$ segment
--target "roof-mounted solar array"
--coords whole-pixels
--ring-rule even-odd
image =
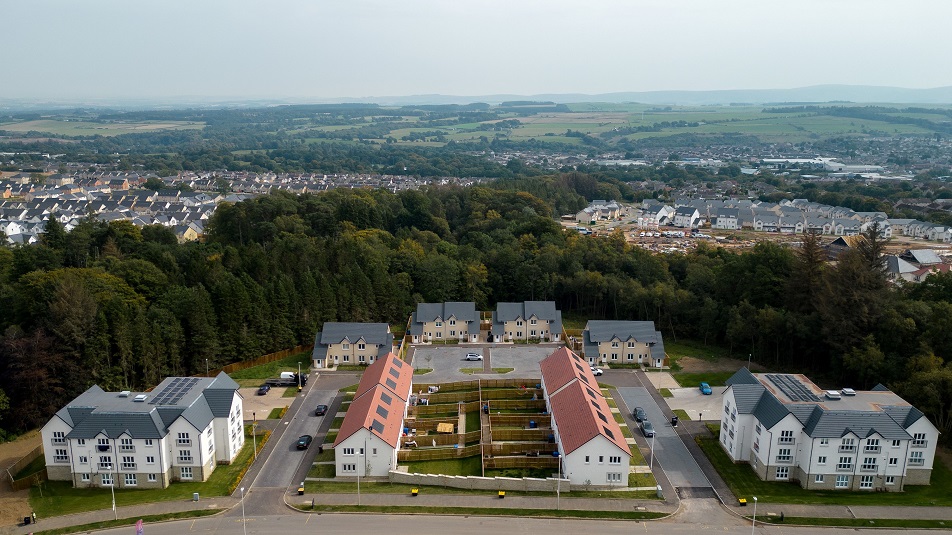
[[[805,402],[819,402],[820,398],[816,395],[793,375],[781,374],[767,374],[766,378],[778,388],[786,397],[792,401]]]

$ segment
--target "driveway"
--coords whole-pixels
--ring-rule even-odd
[[[681,388],[669,389],[673,396],[665,400],[670,409],[682,409],[687,413],[691,420],[720,420],[720,415],[722,411],[722,393],[726,387],[712,387],[712,395],[703,395],[698,388]]]
[[[539,362],[557,349],[561,344],[516,345],[512,344],[461,344],[459,345],[417,345],[414,349],[412,366],[416,369],[432,369],[432,372],[414,377],[414,382],[435,383],[469,380],[479,377],[486,378],[541,378]],[[480,353],[483,357],[483,361],[466,361],[464,357],[468,353]],[[465,368],[482,368],[483,374],[466,374],[459,370]],[[513,371],[503,374],[492,373],[492,368],[513,368]]]

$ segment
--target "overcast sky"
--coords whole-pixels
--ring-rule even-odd
[[[786,88],[825,84],[879,85],[918,88],[951,86],[952,0],[165,0],[7,0],[3,2],[0,63],[0,98],[315,98],[390,96],[428,94],[461,95],[622,92],[627,91]]]

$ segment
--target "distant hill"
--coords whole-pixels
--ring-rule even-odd
[[[541,101],[558,104],[590,102],[621,103],[629,102],[658,105],[795,104],[839,102],[864,103],[927,104],[952,104],[952,86],[924,89],[914,89],[894,87],[846,85],[818,85],[791,89],[750,89],[695,91],[683,90],[589,94],[574,93],[525,95],[509,94],[481,95],[447,95],[433,94],[402,96],[381,96],[326,98],[284,98],[239,100],[235,98],[183,97],[163,99],[141,99],[37,101],[26,99],[0,99],[0,112],[19,110],[52,110],[78,107],[123,109],[242,108],[263,107],[286,104],[321,104],[372,103],[382,105],[435,105],[485,103],[493,104]]]

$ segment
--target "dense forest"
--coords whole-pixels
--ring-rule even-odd
[[[15,433],[41,424],[66,401],[96,382],[106,389],[133,389],[151,386],[167,375],[203,373],[206,359],[214,367],[310,341],[325,321],[383,321],[402,324],[416,303],[471,299],[484,311],[501,301],[553,299],[565,313],[576,317],[653,320],[669,340],[688,338],[727,347],[773,369],[806,372],[839,386],[867,388],[883,381],[923,409],[944,432],[952,426],[952,328],[952,275],[938,274],[911,288],[888,285],[879,255],[884,244],[872,234],[861,248],[844,253],[834,267],[829,264],[816,236],[808,236],[796,251],[765,241],[743,255],[706,246],[687,255],[658,256],[626,244],[621,235],[595,238],[561,230],[552,213],[573,211],[587,204],[581,191],[595,186],[588,175],[566,174],[491,183],[489,187],[439,187],[409,191],[333,190],[317,195],[275,194],[220,207],[209,223],[206,243],[178,244],[169,229],[88,220],[68,234],[53,220],[41,244],[0,249],[0,372],[2,426]]]

